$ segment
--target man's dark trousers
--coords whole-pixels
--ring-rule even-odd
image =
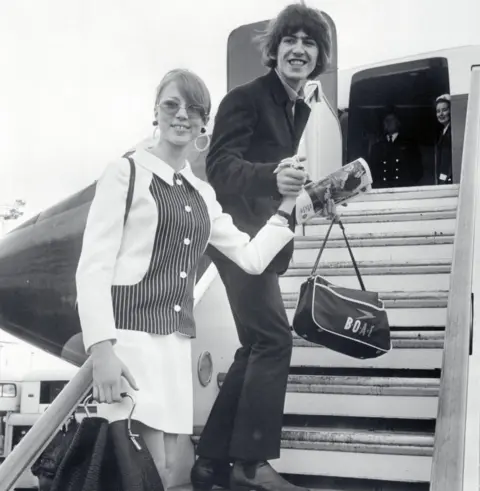
[[[227,374],[203,432],[197,451],[200,456],[219,460],[238,459],[252,461],[276,459],[279,455],[281,433],[286,387],[292,351],[292,335],[281,295],[277,273],[268,270],[261,275],[249,275],[233,263],[225,258],[218,258],[211,254],[226,289],[234,318],[241,346],[236,352],[233,364]]]

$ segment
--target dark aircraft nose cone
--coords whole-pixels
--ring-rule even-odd
[[[0,328],[13,335],[37,347],[77,365],[81,364],[85,358],[80,325],[76,309],[76,298],[75,275],[81,250],[83,233],[89,208],[96,186],[92,185],[79,193],[34,217],[12,231],[0,240]]]

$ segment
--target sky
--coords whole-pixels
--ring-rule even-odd
[[[0,206],[17,198],[26,200],[24,220],[95,181],[108,162],[151,133],[152,110],[155,87],[167,70],[181,66],[192,69],[204,78],[212,94],[214,109],[226,91],[226,54],[228,34],[240,25],[271,18],[289,2],[280,0],[177,0],[173,2],[162,0],[1,0],[0,5]],[[391,58],[448,47],[480,43],[478,0],[309,0],[307,4],[325,10],[337,25],[339,66],[345,68]]]

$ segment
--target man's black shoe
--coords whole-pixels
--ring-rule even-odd
[[[231,466],[229,462],[210,459],[199,457],[196,461],[191,471],[191,482],[193,486],[193,491],[210,491],[215,486],[227,489],[229,488]]]
[[[273,469],[268,462],[244,462],[236,461],[231,472],[230,485],[231,491],[310,491],[302,487],[298,487],[288,482]]]

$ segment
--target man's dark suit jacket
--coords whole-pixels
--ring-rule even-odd
[[[390,142],[384,137],[378,142],[373,145],[371,151],[368,163],[369,163],[371,170],[374,188],[416,186],[423,177],[422,159],[420,151],[416,143],[399,133],[394,142]]]
[[[297,107],[295,111],[295,124],[292,112],[293,105],[283,85],[275,71],[271,69],[269,73],[230,91],[221,102],[216,117],[209,153],[206,160],[206,171],[209,181],[216,191],[218,200],[226,213],[230,214],[238,228],[253,237],[266,222],[276,211],[281,201],[281,196],[278,191],[276,176],[273,172],[282,159],[295,155],[310,112],[307,107]],[[274,259],[268,269],[281,274],[287,270],[293,251],[293,240]],[[290,224],[293,230],[294,224],[293,217]]]

